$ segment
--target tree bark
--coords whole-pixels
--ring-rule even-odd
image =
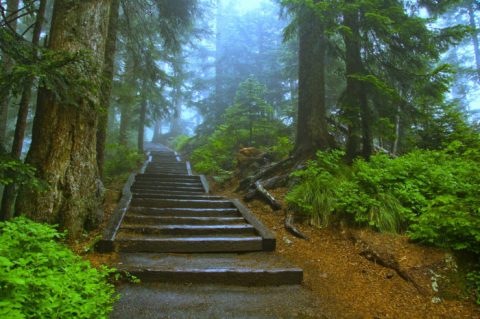
[[[103,179],[103,173],[105,153],[105,148],[107,135],[108,117],[112,84],[114,73],[114,66],[116,47],[120,1],[121,0],[112,0],[111,4],[109,21],[107,39],[104,59],[105,61],[103,71],[103,79],[100,100],[102,110],[99,116],[97,134],[97,143],[96,147],[97,155],[97,162],[99,170],[99,174]]]
[[[11,154],[13,158],[20,159],[22,151],[27,123],[30,102],[32,93],[32,89],[34,82],[34,78],[30,78],[25,81],[18,112]],[[15,200],[15,185],[9,185],[5,187],[1,205],[2,219],[10,219],[13,214],[13,204]],[[32,44],[34,47],[38,46],[42,29],[45,13],[47,0],[41,0],[38,9],[32,37]]]
[[[373,140],[371,122],[371,117],[366,90],[363,82],[353,77],[364,74],[363,64],[361,56],[361,50],[359,24],[359,11],[348,9],[344,14],[344,24],[350,31],[344,33],[344,37],[346,52],[346,76],[347,82],[346,93],[342,103],[344,115],[348,121],[347,146],[346,155],[347,161],[351,162],[358,154],[360,147],[360,140],[362,143],[362,156],[368,160],[373,151]],[[348,1],[348,3],[353,3],[353,1]]]
[[[323,24],[314,12],[306,8],[302,8],[302,17],[300,18],[299,35],[299,97],[295,148],[294,151],[295,155],[300,156],[313,154],[318,150],[325,150],[333,146],[333,139],[329,136],[326,115],[325,88],[325,70],[326,38]]]
[[[0,150],[6,150],[6,138],[8,119],[9,96],[9,92],[1,92],[0,95]],[[17,25],[17,20],[19,4],[19,0],[7,0],[7,4],[6,15],[9,21],[8,26],[11,30],[16,31]],[[4,54],[2,58],[4,62],[4,68],[3,72],[7,73],[10,72],[13,66],[13,59],[6,54]]]
[[[99,102],[99,94],[92,94],[88,97],[79,97],[76,101],[76,105],[71,105],[57,99],[55,93],[45,88],[40,88],[33,128],[32,143],[26,162],[36,168],[38,177],[49,183],[49,190],[43,191],[21,188],[17,202],[17,211],[37,221],[58,224],[68,231],[69,238],[78,238],[84,229],[99,221],[98,209],[102,195],[102,188],[98,173],[96,157],[96,137]],[[73,1],[56,1],[54,6],[49,46],[53,50],[74,52],[83,51],[91,52],[93,61],[97,64],[95,68],[83,70],[83,74],[90,82],[100,86],[103,65],[110,4],[110,0],[77,0]]]

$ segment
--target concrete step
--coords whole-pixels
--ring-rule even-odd
[[[202,183],[199,181],[190,181],[174,180],[170,181],[158,180],[137,180],[133,183],[136,185],[153,186],[168,186],[189,187],[203,187]]]
[[[158,194],[163,195],[161,194],[170,195],[205,195],[205,192],[202,190],[193,191],[175,190],[169,190],[161,189],[157,190],[146,187],[138,187],[131,191],[134,193],[143,193],[154,194]]]
[[[235,207],[231,201],[227,200],[180,200],[158,199],[145,199],[133,198],[131,201],[131,207],[144,207],[167,208],[233,208]]]
[[[154,168],[187,168],[187,166],[186,162],[174,162],[170,163],[162,162],[154,163],[156,162],[152,162],[148,163],[147,167]]]
[[[238,252],[261,251],[263,248],[262,238],[259,236],[245,236],[235,235],[213,236],[169,237],[147,236],[140,236],[136,233],[132,238],[124,237],[126,235],[120,232],[117,236],[114,242],[115,251],[122,252],[151,252],[158,253],[162,252],[183,253],[228,252]]]
[[[185,208],[159,208],[137,207],[131,207],[127,213],[140,215],[151,216],[163,216],[186,217],[240,217],[241,215],[239,211],[235,208],[227,209]]]
[[[203,283],[248,286],[264,286],[297,285],[302,283],[303,277],[302,269],[295,267],[283,259],[269,253],[223,254],[134,254],[126,253],[120,255],[120,262],[116,268],[126,271],[146,282],[153,281],[175,283],[194,283],[199,284]]]
[[[120,238],[122,233],[153,235],[187,236],[198,236],[221,235],[247,235],[251,236],[256,234],[254,227],[248,224],[228,225],[161,225],[157,226],[149,225],[132,225],[124,224],[120,229]]]
[[[160,174],[140,174],[135,177],[136,182],[137,181],[157,181],[155,180],[164,181],[176,181],[195,182],[201,182],[200,177],[201,176],[189,175],[182,175]]]
[[[186,193],[193,192],[204,192],[204,191],[203,187],[199,187],[175,186],[169,186],[165,185],[155,186],[151,185],[141,184],[134,183],[131,188],[132,191],[141,190],[165,191],[182,191]]]
[[[131,224],[142,225],[146,224],[159,225],[166,225],[170,224],[179,225],[179,224],[186,225],[224,225],[241,224],[245,223],[245,219],[242,217],[193,217],[171,216],[153,216],[129,213],[125,215],[123,222],[127,224]]]
[[[145,171],[146,174],[161,174],[180,175],[188,175],[188,171],[186,169],[184,170],[174,170],[156,169],[148,169],[148,167]]]
[[[151,193],[147,191],[143,191],[139,192],[137,190],[134,194],[133,192],[133,198],[154,199],[183,199],[206,200],[219,200],[226,199],[222,196],[214,196],[198,194],[169,194],[155,193]]]

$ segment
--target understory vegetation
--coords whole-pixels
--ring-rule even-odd
[[[23,217],[19,217],[10,221],[0,223],[0,318],[16,319],[39,318],[45,319],[52,318],[107,318],[112,309],[116,297],[113,284],[108,281],[114,270],[103,267],[96,269],[76,255],[61,242],[66,235],[57,231],[51,226],[33,222]]]
[[[309,216],[311,223],[317,226],[327,226],[329,222],[343,220],[355,225],[368,226],[380,231],[391,232],[407,232],[412,239],[442,247],[480,253],[480,198],[477,193],[480,186],[480,169],[478,165],[478,153],[470,156],[464,152],[458,153],[459,143],[443,151],[417,150],[396,158],[383,154],[373,155],[369,162],[359,158],[350,166],[343,161],[344,152],[338,151],[317,153],[317,158],[309,162],[306,169],[291,174],[300,181],[286,197],[288,203],[294,208]]]

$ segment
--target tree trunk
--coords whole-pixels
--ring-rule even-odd
[[[120,0],[112,0],[111,4],[107,39],[104,59],[105,61],[103,71],[103,79],[100,100],[102,110],[99,115],[97,135],[97,143],[96,147],[97,155],[97,161],[100,177],[103,177],[104,160],[105,156],[105,147],[107,134],[108,120],[108,115],[110,103],[110,98],[114,73],[114,66],[116,47]]]
[[[223,67],[221,59],[222,57],[222,36],[221,31],[223,20],[222,18],[223,14],[223,8],[221,0],[216,0],[216,35],[215,67],[215,114],[222,114],[222,110],[226,107],[223,104],[222,76],[222,67]]]
[[[130,127],[131,120],[132,114],[132,110],[135,105],[136,101],[137,90],[136,87],[137,85],[135,77],[136,69],[136,65],[135,60],[130,52],[126,59],[125,66],[125,70],[123,76],[125,85],[126,83],[126,88],[125,92],[120,100],[120,116],[119,139],[119,144],[128,147],[128,131]]]
[[[401,125],[401,115],[402,109],[400,105],[399,105],[397,109],[396,121],[395,130],[395,139],[393,145],[392,151],[392,155],[396,156],[399,150],[400,141]]]
[[[161,138],[161,120],[156,120],[154,124],[154,130],[152,140],[153,143],[159,143]]]
[[[32,87],[34,82],[34,78],[30,78],[25,81],[18,112],[11,154],[13,158],[20,159],[22,151],[27,123],[29,108],[32,92]],[[9,185],[5,187],[2,199],[1,210],[2,214],[1,219],[10,219],[13,214],[13,205],[15,198],[15,185]],[[42,29],[45,13],[47,0],[41,0],[39,5],[32,37],[32,43],[34,47],[38,46]]]
[[[142,92],[139,114],[140,117],[138,127],[138,151],[141,153],[145,152],[144,151],[144,147],[145,125],[146,120],[147,104],[147,99],[145,89],[143,89]],[[145,86],[145,82],[143,85]]]
[[[6,151],[6,138],[8,119],[9,95],[9,91],[5,92],[1,92],[0,95],[0,150]],[[9,22],[8,26],[11,30],[16,31],[17,25],[17,20],[19,4],[19,0],[7,0],[7,4],[6,15]],[[1,70],[5,73],[10,72],[13,66],[13,60],[5,53],[2,58],[4,70]]]
[[[358,154],[360,147],[360,141],[362,141],[362,156],[368,159],[373,151],[373,140],[371,124],[371,118],[366,90],[362,81],[354,78],[353,76],[364,74],[361,52],[359,25],[359,14],[358,10],[348,10],[344,15],[344,24],[350,31],[344,33],[344,37],[346,52],[346,76],[347,84],[345,97],[342,102],[343,106],[343,111],[348,123],[347,143],[346,157],[348,162],[351,162]],[[352,4],[352,1],[347,2]]]
[[[480,82],[480,52],[478,36],[478,30],[477,25],[475,19],[475,11],[473,5],[474,4],[470,2],[468,5],[468,10],[470,27],[475,31],[472,35],[472,44],[473,46],[476,65],[476,69],[478,77],[478,81]]]
[[[81,97],[76,100],[76,105],[70,105],[58,100],[53,92],[45,88],[40,88],[33,128],[32,143],[26,162],[36,167],[38,177],[49,183],[49,190],[43,191],[21,188],[17,202],[17,211],[37,221],[58,224],[67,231],[70,238],[78,238],[86,227],[91,226],[98,221],[98,210],[102,194],[102,188],[96,160],[96,137],[99,102],[99,96],[93,94],[89,97]],[[110,4],[109,0],[78,0],[74,1],[55,1],[49,44],[50,49],[60,51],[64,50],[72,52],[85,51],[91,52],[93,61],[97,62],[99,67],[84,70],[83,76],[100,87],[104,56]]]
[[[299,28],[299,40],[300,44],[299,53],[299,97],[295,148],[294,153],[298,156],[314,154],[318,150],[326,150],[333,145],[333,139],[329,136],[326,117],[325,88],[325,65],[326,41],[324,25],[314,13],[308,9],[303,8],[303,15]]]

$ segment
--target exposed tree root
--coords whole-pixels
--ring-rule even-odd
[[[274,196],[269,193],[264,187],[260,181],[255,182],[255,189],[252,194],[252,191],[243,198],[248,201],[249,200],[253,199],[256,195],[258,195],[263,199],[270,204],[270,205],[274,210],[278,210],[282,207],[280,203],[276,200]]]
[[[398,276],[407,282],[411,283],[421,295],[428,295],[427,291],[422,287],[404,270],[400,266],[398,262],[395,257],[391,254],[387,252],[380,252],[375,250],[371,247],[365,242],[359,239],[352,235],[351,238],[355,244],[360,246],[361,250],[359,255],[374,263],[394,271],[398,274]]]
[[[302,239],[307,240],[309,239],[308,236],[307,236],[299,230],[293,225],[294,221],[294,215],[291,213],[287,211],[286,210],[285,223],[284,222],[286,230],[288,231],[295,236]]]

